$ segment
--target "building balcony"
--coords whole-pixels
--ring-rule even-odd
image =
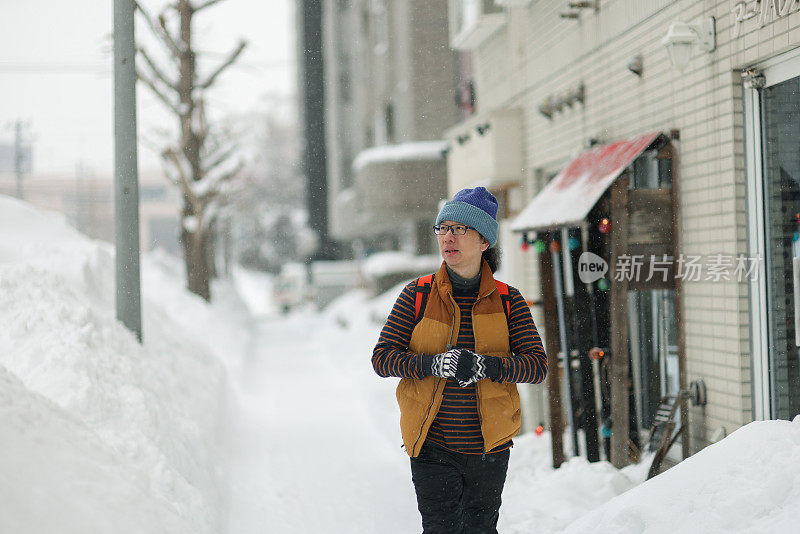
[[[445,134],[449,148],[447,158],[448,192],[452,194],[461,189],[481,185],[491,189],[502,189],[519,184],[524,172],[522,139],[523,137],[521,111],[512,109],[491,112],[473,117],[449,130]]]
[[[353,187],[339,196],[335,203],[335,218],[341,222],[341,236],[353,238],[373,236],[384,233],[394,233],[407,230],[411,223],[434,219],[439,201],[447,196],[446,163],[443,156],[447,144],[441,141],[429,141],[380,146],[364,150],[354,160],[353,167],[355,180]]]
[[[450,43],[452,48],[459,50],[469,50],[477,47],[506,23],[506,15],[500,2],[493,0],[449,0],[449,17]]]

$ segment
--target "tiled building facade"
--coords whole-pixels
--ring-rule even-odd
[[[518,128],[521,144],[521,167],[517,176],[495,179],[495,190],[503,193],[507,208],[504,237],[508,280],[522,288],[528,298],[539,299],[538,254],[531,249],[523,252],[507,226],[553,175],[590,147],[632,138],[653,130],[665,133],[675,148],[672,174],[678,189],[678,254],[702,256],[765,254],[760,280],[709,280],[685,281],[680,294],[684,337],[684,385],[701,378],[707,387],[707,405],[689,409],[691,453],[756,418],[791,418],[798,410],[797,347],[794,343],[792,286],[784,284],[786,273],[792,274],[790,257],[798,257],[789,222],[769,218],[777,212],[789,217],[800,207],[796,185],[800,180],[788,140],[800,136],[798,123],[800,61],[793,56],[800,46],[800,8],[795,1],[610,0],[597,2],[597,8],[569,9],[566,2],[545,0],[492,2],[451,1],[451,15],[466,4],[477,4],[479,13],[468,25],[451,20],[451,43],[471,51],[477,97],[476,116],[448,131],[448,140],[453,148],[478,124],[490,124],[499,113],[513,111],[521,118]],[[682,72],[673,66],[663,40],[674,21],[695,22],[714,17],[715,49],[709,53],[692,46],[692,57]],[[583,90],[583,102],[564,103],[564,96]],[[459,152],[451,149],[450,169],[458,167]],[[450,175],[450,189],[469,186]],[[507,156],[497,149],[488,149],[493,159]],[[741,75],[753,67],[755,78]],[[459,146],[467,151],[471,140]],[[560,100],[560,111],[552,108]]]

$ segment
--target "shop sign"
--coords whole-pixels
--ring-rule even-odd
[[[735,22],[732,29],[732,34],[733,38],[737,38],[743,33],[742,29],[746,21],[754,21],[745,31],[763,27],[768,23],[800,10],[800,0],[750,0],[748,1],[741,1],[735,4],[731,11],[735,16]]]

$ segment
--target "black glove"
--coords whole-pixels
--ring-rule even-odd
[[[499,357],[481,355],[467,349],[459,349],[460,351],[455,377],[460,387],[466,387],[485,378],[489,378],[495,382],[499,376],[501,365]]]
[[[434,355],[422,355],[422,367],[423,375],[427,376],[431,375],[439,377],[456,379],[461,387],[466,387],[482,379],[487,378],[496,381],[500,374],[501,366],[500,359],[496,357],[480,355],[468,349],[458,348],[452,348],[446,352]]]
[[[422,355],[422,371],[425,376],[431,375],[446,378],[455,378],[461,349],[453,348],[446,352],[434,355]]]

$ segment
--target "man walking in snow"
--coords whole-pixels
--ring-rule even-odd
[[[500,263],[497,243],[497,199],[483,187],[460,190],[439,212],[434,227],[443,263],[438,272],[412,282],[404,288],[391,311],[372,356],[373,369],[382,377],[401,377],[397,390],[404,446],[411,459],[411,471],[424,533],[495,533],[513,438],[521,428],[520,400],[515,383],[540,383],[546,376],[546,355],[528,306],[518,290],[492,278]]]

